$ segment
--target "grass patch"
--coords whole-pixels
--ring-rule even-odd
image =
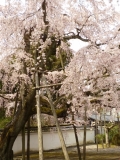
[[[4,128],[8,122],[9,123],[11,121],[11,117],[8,117],[4,118],[0,118],[0,128]]]
[[[91,154],[87,154],[87,156],[86,160],[115,160],[119,158],[120,158],[120,153],[89,153]]]
[[[120,158],[120,153],[87,153],[86,158],[86,160],[114,160]],[[58,153],[52,152],[54,153],[44,153],[44,157],[46,160],[53,159],[53,160],[58,158],[59,159],[64,159],[64,157],[63,153]],[[71,160],[78,160],[78,156],[76,152],[72,152],[74,153],[69,153],[69,156]]]

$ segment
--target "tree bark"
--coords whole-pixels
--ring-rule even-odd
[[[27,160],[30,160],[30,119],[29,117],[27,124]]]

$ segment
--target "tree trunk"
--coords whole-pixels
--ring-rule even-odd
[[[11,122],[7,125],[6,126],[3,131],[1,136],[0,143],[0,160],[12,160],[13,153],[12,150],[13,145],[16,138],[27,121],[28,121],[29,117],[36,113],[35,100],[36,91],[34,90],[32,85],[31,88],[27,89],[28,93],[25,98],[25,104],[23,108],[22,107],[22,102],[19,102],[19,105],[17,110]],[[43,113],[47,114],[52,115],[52,111],[51,111],[49,102],[43,97],[45,96],[41,96],[40,99],[41,103],[43,106],[41,107],[42,113]],[[67,114],[66,113],[67,109],[64,107],[65,108],[56,109],[57,116],[60,117],[62,117]]]
[[[3,131],[1,136],[0,143],[0,160],[12,160],[12,156],[13,154],[12,149],[14,142],[16,138],[27,121],[28,121],[29,117],[36,113],[35,100],[36,91],[32,89],[32,85],[31,87],[28,91],[28,96],[27,94],[25,104],[23,109],[22,107],[22,103],[19,103],[18,109],[17,110],[11,122],[7,125],[6,126]],[[49,102],[42,96],[41,95],[40,100],[42,105],[43,105],[41,109],[43,114],[44,113],[47,114],[52,115],[52,111],[51,111]],[[57,117],[63,117],[66,113],[67,109],[64,107],[65,108],[56,109]]]
[[[27,124],[27,160],[30,160],[30,119],[29,117]]]
[[[35,103],[34,101],[35,97],[35,91],[33,90],[29,90],[29,94],[26,98],[26,102],[25,103],[24,108],[22,108],[22,103],[20,103],[18,110],[15,115],[12,121],[5,127],[1,136],[0,145],[0,160],[12,160],[12,154],[13,156],[12,148],[15,140],[17,136],[21,130],[24,126],[28,119],[31,115],[32,111],[33,108],[32,108]]]

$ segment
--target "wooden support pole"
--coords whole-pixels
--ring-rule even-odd
[[[58,83],[54,84],[46,85],[34,87],[32,88],[38,90],[42,88],[47,88],[55,86],[62,85],[62,83]]]
[[[38,132],[38,139],[39,153],[39,160],[43,160],[43,141],[42,128],[41,117],[41,113],[40,98],[40,90],[36,90],[36,103],[37,117]],[[35,76],[36,87],[40,86],[40,76],[38,72],[39,71],[36,71]],[[36,50],[35,55],[35,64],[37,64],[37,55],[38,57],[37,53],[38,54]]]
[[[95,127],[95,140],[97,147],[97,153],[98,151],[98,137],[97,139],[98,129],[97,118],[97,114],[96,114]]]
[[[85,105],[84,118],[85,122],[84,127],[84,132],[83,145],[83,160],[86,160],[86,128],[87,114],[87,107],[85,103]]]
[[[77,148],[79,160],[82,160],[81,155],[79,143],[77,133],[76,127],[73,123],[73,127],[76,141]]]
[[[63,135],[58,121],[57,116],[53,103],[52,98],[50,92],[48,88],[46,88],[47,93],[49,100],[52,112],[53,112],[53,115],[55,119],[56,123],[56,125],[58,132],[59,137],[61,144],[65,159],[66,160],[70,160],[69,157],[66,147]],[[44,83],[46,83],[46,79],[44,78],[43,77]]]
[[[21,100],[23,110],[25,106],[25,87],[26,89],[25,83],[23,80],[21,86],[20,90]],[[25,123],[22,129],[22,160],[25,160]],[[22,71],[25,75],[27,72],[26,67],[26,63],[23,59],[22,64]]]

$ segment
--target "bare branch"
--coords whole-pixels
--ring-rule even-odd
[[[86,38],[84,38],[78,34],[73,33],[75,32],[71,32],[69,33],[64,36],[64,40],[77,39],[78,39],[85,42],[89,42],[90,40]]]

